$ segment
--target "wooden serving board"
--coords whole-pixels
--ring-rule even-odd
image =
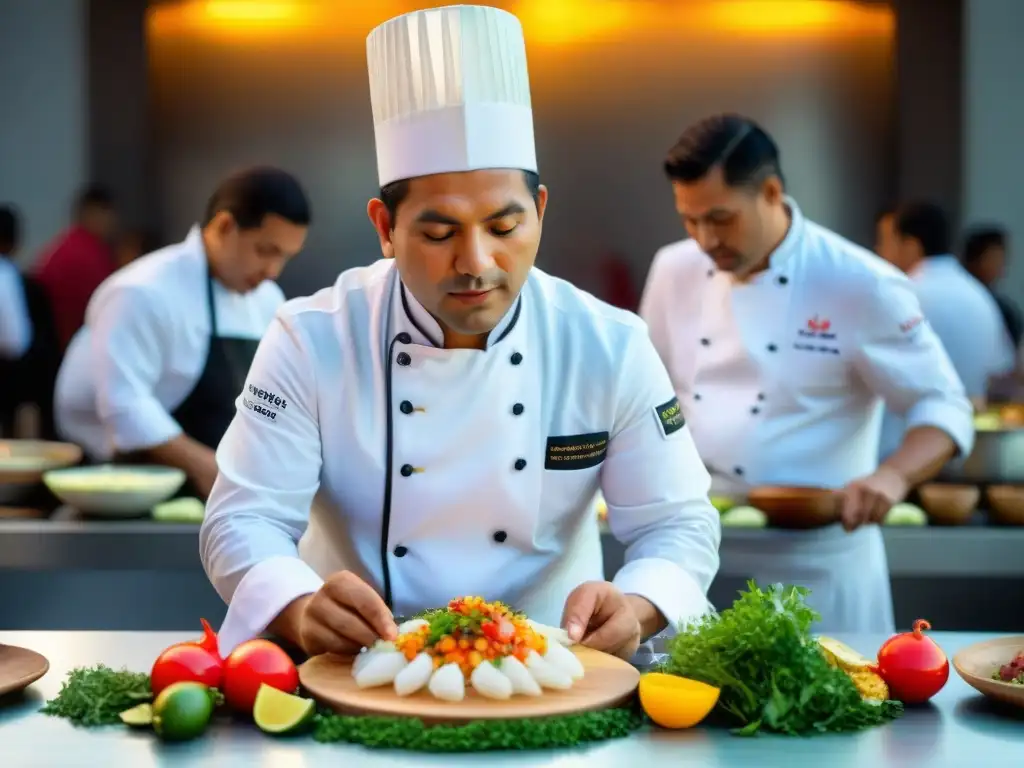
[[[565,715],[611,708],[627,702],[638,686],[640,673],[627,662],[613,656],[581,646],[574,646],[573,650],[583,663],[586,674],[567,691],[544,690],[540,697],[517,695],[507,700],[493,700],[480,696],[467,682],[465,698],[459,702],[448,702],[433,697],[426,688],[406,697],[398,696],[391,685],[361,690],[355,683],[351,670],[352,658],[329,655],[314,656],[299,668],[300,682],[317,701],[344,714],[408,717],[420,719],[428,723],[462,723],[475,720],[532,718]]]
[[[0,695],[22,690],[44,676],[49,669],[49,663],[47,659],[38,653],[19,647],[0,644]]]

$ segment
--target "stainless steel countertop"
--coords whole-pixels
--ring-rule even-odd
[[[198,526],[194,524],[161,523],[150,520],[125,521],[41,520],[0,520],[0,568],[31,570],[192,570],[199,567]],[[956,576],[1015,577],[1024,575],[1024,564],[1019,556],[1024,547],[1024,527],[1005,528],[980,525],[950,527],[883,527],[891,576],[896,577]],[[786,531],[727,528],[722,532],[725,540],[756,539],[790,534]],[[606,551],[605,562],[621,565],[624,547],[607,533],[602,536]],[[744,563],[734,563],[723,556],[721,575],[745,574]]]
[[[0,632],[0,642],[31,648],[50,659],[51,671],[20,697],[0,701],[0,765],[22,768],[75,768],[82,765],[109,768],[174,768],[182,766],[305,768],[353,766],[372,768],[414,763],[419,766],[479,765],[566,768],[620,768],[633,764],[717,768],[721,766],[878,768],[926,765],[930,768],[1019,767],[1024,750],[1024,716],[996,709],[952,673],[948,684],[929,706],[912,709],[892,724],[856,734],[801,739],[771,736],[744,739],[719,730],[699,728],[677,733],[646,729],[624,739],[567,751],[453,755],[435,755],[374,751],[348,745],[322,745],[308,739],[277,740],[243,724],[217,725],[198,741],[166,746],[150,735],[116,727],[100,730],[75,729],[65,721],[38,713],[42,701],[55,695],[70,668],[98,663],[144,671],[165,646],[188,637],[176,633]],[[933,633],[948,654],[992,635],[960,633]],[[844,637],[852,646],[869,653],[883,642],[884,637]]]

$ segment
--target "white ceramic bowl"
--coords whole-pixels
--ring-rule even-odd
[[[156,505],[172,497],[182,486],[186,479],[185,472],[175,468],[153,465],[103,465],[88,467],[78,467],[44,472],[43,481],[53,494],[66,504],[87,515],[107,517],[133,517],[145,515]]]

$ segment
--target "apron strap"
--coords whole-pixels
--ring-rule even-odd
[[[219,337],[217,322],[217,317],[214,298],[213,285],[214,279],[210,271],[209,262],[207,262],[207,269],[208,273],[206,286],[207,296],[207,302],[210,319],[211,330],[210,335],[211,339]]]

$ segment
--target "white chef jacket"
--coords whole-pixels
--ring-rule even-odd
[[[88,306],[85,323],[72,340],[59,371],[55,392],[55,418],[58,431],[66,439],[81,445],[93,460],[107,461],[117,453],[135,451],[162,444],[182,433],[171,413],[188,397],[203,371],[209,347],[211,325],[206,286],[208,270],[200,229],[196,226],[184,241],[164,248],[135,261],[115,273],[97,288]],[[285,298],[277,283],[265,281],[254,291],[244,294],[233,292],[214,280],[213,287],[219,333],[223,336],[260,339]]]
[[[965,454],[973,443],[972,409],[950,361],[921,310],[908,277],[868,251],[805,219],[794,201],[787,200],[793,219],[787,236],[771,256],[768,269],[743,282],[719,270],[693,239],[662,247],[652,263],[640,310],[671,376],[698,449],[711,472],[713,492],[743,495],[751,486],[770,485],[839,488],[876,470],[882,400],[905,415],[910,426],[931,425],[946,431]],[[822,614],[821,631],[892,632],[892,606],[884,544],[878,526],[865,526],[849,534],[836,525],[815,531],[775,532],[768,538],[723,543],[722,556],[747,569],[761,583],[782,582],[810,587],[812,605]]]
[[[707,611],[706,591],[718,567],[719,519],[708,498],[709,477],[676,410],[671,383],[639,319],[534,268],[517,302],[489,337],[487,350],[444,349],[441,328],[403,287],[391,260],[344,272],[334,286],[285,305],[262,340],[236,415],[217,451],[219,470],[200,535],[201,559],[214,586],[230,606],[220,633],[222,652],[258,633],[293,599],[316,591],[331,572],[351,569],[384,595],[384,568],[389,573],[395,615],[407,615],[468,593],[504,600],[543,622],[558,624],[568,592],[584,581],[603,578],[598,520],[589,503],[602,487],[612,533],[627,544],[627,562],[613,580],[622,591],[646,596],[674,624]],[[384,524],[385,492],[390,462],[390,517]]]
[[[23,281],[17,267],[7,256],[0,254],[0,358],[16,360],[22,357],[31,346],[33,335],[32,323],[28,312]]]
[[[959,263],[955,256],[950,255],[926,258],[909,275],[924,315],[942,343],[969,397],[986,397],[990,378],[1012,372],[1016,366],[1016,353],[997,304],[991,293]],[[905,432],[905,422],[900,416],[887,408],[883,424],[880,457],[885,458],[898,448]]]

